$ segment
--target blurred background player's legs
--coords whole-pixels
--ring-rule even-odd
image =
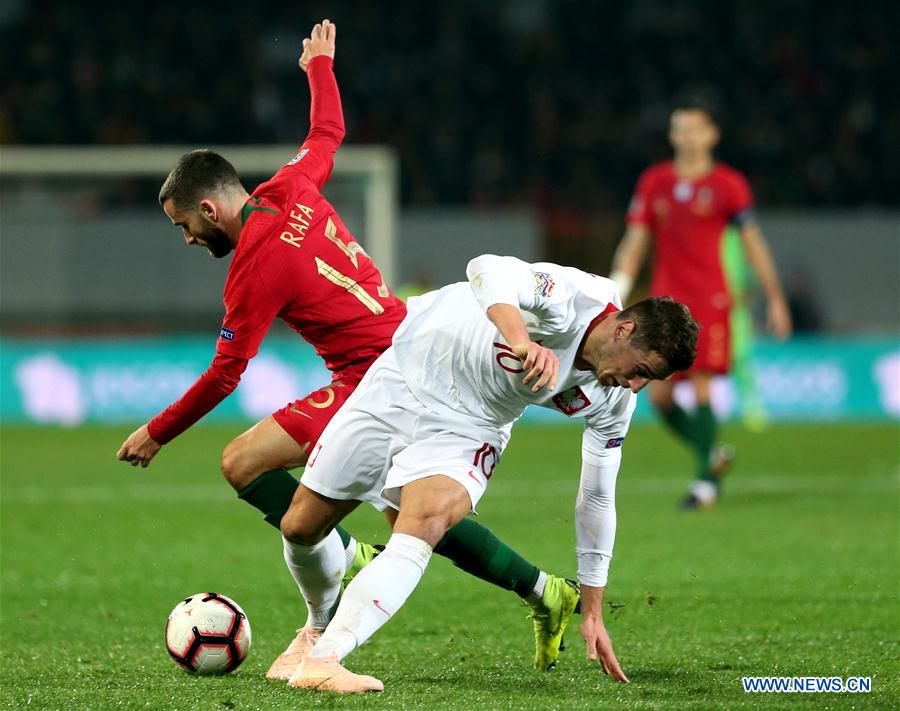
[[[713,505],[718,497],[720,479],[729,471],[734,459],[734,448],[718,442],[718,425],[711,406],[711,390],[714,376],[729,373],[731,344],[730,322],[730,300],[725,294],[690,300],[688,304],[694,316],[701,325],[694,365],[689,371],[662,382],[656,380],[650,384],[651,399],[667,427],[694,450],[695,458],[695,477],[681,506],[688,509],[705,508]],[[684,377],[688,378],[694,390],[696,406],[690,413],[676,403],[673,397],[675,385]]]
[[[696,407],[691,414],[675,402],[673,394],[675,384],[671,381],[654,381],[651,385],[651,398],[665,425],[680,439],[693,449],[696,463],[695,476],[688,495],[681,504],[684,508],[710,507],[716,500],[718,493],[718,482],[727,470],[733,458],[733,449],[725,445],[717,445],[718,425],[710,403],[711,395],[712,375],[708,373],[695,373],[690,378],[696,397]]]

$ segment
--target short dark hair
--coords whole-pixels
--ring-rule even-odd
[[[618,320],[630,319],[635,322],[635,329],[631,336],[631,342],[634,347],[646,352],[655,352],[662,356],[673,371],[687,370],[695,361],[699,326],[686,306],[668,297],[650,297],[639,302],[620,312],[617,316]]]
[[[681,97],[673,104],[671,113],[678,111],[699,111],[705,113],[710,122],[716,126],[721,126],[720,113],[716,104],[711,98],[698,95],[689,94]]]
[[[207,149],[198,149],[182,155],[164,182],[159,193],[159,204],[164,205],[165,201],[171,198],[177,211],[193,209],[204,196],[218,192],[225,188],[241,188],[241,183],[236,171],[230,162],[220,155]]]

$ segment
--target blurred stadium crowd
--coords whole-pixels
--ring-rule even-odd
[[[295,4],[265,0],[243,4],[157,0],[152,3],[74,3],[63,0],[7,0],[0,11],[0,55],[6,68],[0,103],[0,141],[7,143],[183,143],[187,144],[297,142],[306,131],[308,95],[296,65],[300,37],[312,20],[327,15],[339,25],[339,72],[351,142],[386,142],[400,151],[403,204],[488,206],[529,204],[542,208],[553,233],[578,232],[574,213],[607,210],[621,215],[640,169],[668,155],[665,132],[671,102],[687,92],[706,96],[719,106],[725,133],[720,155],[749,174],[759,202],[765,205],[900,205],[900,104],[895,86],[900,22],[897,3],[787,0],[781,3],[642,0],[627,3],[533,0],[430,3],[364,0]]]

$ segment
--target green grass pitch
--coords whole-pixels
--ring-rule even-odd
[[[900,694],[898,579],[898,429],[890,425],[779,426],[762,435],[731,428],[725,434],[738,445],[739,461],[717,510],[684,514],[675,508],[689,477],[690,457],[655,425],[635,426],[626,442],[618,492],[619,529],[607,598],[607,626],[631,685],[615,685],[586,660],[575,622],[559,666],[547,674],[532,671],[532,629],[516,596],[470,578],[437,556],[403,612],[348,659],[348,667],[383,678],[387,691],[377,696],[341,698],[298,691],[262,678],[268,665],[304,621],[305,611],[282,562],[280,539],[255,511],[237,500],[218,472],[218,453],[239,427],[198,427],[167,447],[146,471],[116,463],[113,456],[130,428],[5,429],[2,436],[2,650],[0,702],[5,709],[296,709],[320,707],[577,709],[581,708],[741,708],[802,705],[819,708],[896,708]],[[579,473],[580,435],[578,427],[519,427],[480,507],[480,520],[545,570],[574,575],[573,501]],[[226,678],[196,678],[170,662],[162,642],[166,615],[181,597],[203,590],[219,591],[240,601],[252,624],[254,645],[244,666]],[[871,676],[872,694],[744,694],[739,680],[746,675]],[[364,539],[384,542],[387,527],[373,510],[359,510],[347,526]]]

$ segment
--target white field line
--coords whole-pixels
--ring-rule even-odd
[[[33,505],[49,503],[84,504],[129,504],[169,502],[223,502],[237,499],[236,495],[225,481],[202,484],[172,484],[70,485],[60,486],[31,484],[24,486],[4,486],[0,495],[2,503]],[[804,476],[750,475],[739,473],[728,478],[725,484],[728,495],[788,494],[829,495],[844,493],[856,495],[898,493],[898,474],[878,476]],[[635,495],[646,496],[660,495],[667,497],[684,491],[690,480],[689,476],[631,476],[624,474],[620,476],[617,493],[619,498]],[[575,489],[577,481],[574,475],[570,482],[559,476],[537,481],[532,480],[522,487],[517,486],[514,471],[505,476],[498,472],[503,478],[502,487],[493,487],[506,497],[531,497],[547,492],[557,491],[563,486]]]
[[[136,484],[79,486],[75,485],[56,486],[31,484],[19,487],[3,487],[1,499],[5,503],[39,504],[50,503],[83,504],[121,503],[131,505],[143,502],[219,502],[238,498],[225,481],[206,484]]]
[[[892,475],[859,477],[851,475],[843,476],[785,476],[769,475],[747,476],[739,474],[725,478],[723,485],[729,494],[794,493],[815,494],[896,492],[900,483],[900,472]],[[690,477],[670,477],[649,479],[636,477],[626,482],[620,482],[621,490],[624,494],[633,493],[644,494],[658,492],[682,491],[690,481]]]

